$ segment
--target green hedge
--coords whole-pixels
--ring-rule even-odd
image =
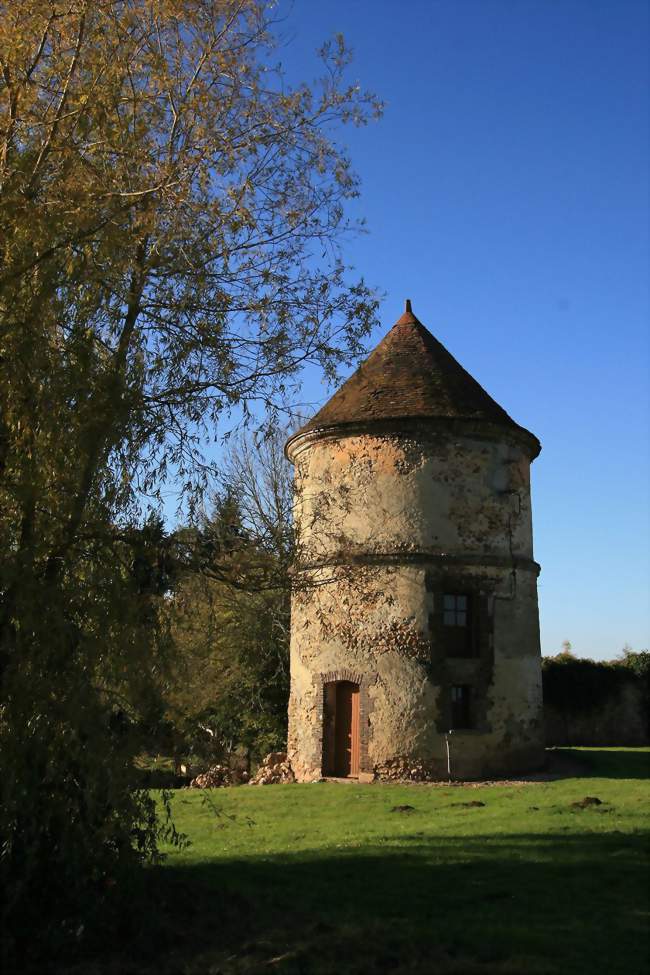
[[[575,657],[570,653],[562,653],[557,656],[542,658],[543,691],[545,704],[563,713],[582,714],[593,711],[619,695],[625,685],[635,685],[641,689],[648,721],[648,706],[650,702],[650,651],[635,652],[627,651],[621,659],[612,661],[598,661]]]

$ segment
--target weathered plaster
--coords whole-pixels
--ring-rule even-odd
[[[529,477],[530,452],[508,436],[494,440],[442,431],[433,434],[424,427],[420,434],[381,431],[309,438],[292,446],[296,475],[299,554],[292,610],[291,664],[292,682],[289,722],[289,755],[298,780],[320,777],[322,767],[322,690],[324,675],[346,670],[357,674],[365,696],[361,711],[363,741],[362,771],[379,773],[402,760],[419,763],[433,777],[446,775],[445,731],[449,726],[449,697],[451,684],[470,684],[475,696],[475,728],[451,735],[453,773],[458,777],[477,777],[537,767],[542,759],[541,681],[536,580],[538,568],[533,559]],[[480,646],[474,658],[448,658],[441,647],[441,600],[443,591],[471,591],[482,614]]]
[[[422,441],[394,434],[358,435],[335,439],[330,437],[295,452],[298,495],[296,521],[304,561],[326,559],[338,553],[418,551],[488,554],[507,557],[515,550],[522,557],[532,558],[532,540],[528,458],[521,446],[439,434]]]

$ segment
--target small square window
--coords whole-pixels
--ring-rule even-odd
[[[446,626],[455,626],[466,627],[468,624],[468,596],[464,594],[443,594],[443,621]]]

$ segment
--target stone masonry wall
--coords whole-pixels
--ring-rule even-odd
[[[648,744],[648,716],[642,687],[631,683],[613,690],[606,700],[592,709],[581,711],[569,708],[561,709],[546,702],[544,709],[545,737],[547,746],[629,746],[636,747]]]
[[[536,611],[534,576],[518,572],[516,599],[511,598],[511,576],[501,570],[483,571],[472,566],[465,575],[491,596],[492,616],[485,656],[473,658],[446,658],[437,645],[431,623],[441,591],[432,592],[428,576],[439,568],[420,566],[362,567],[320,571],[307,587],[295,595],[292,608],[291,687],[289,726],[289,755],[298,780],[310,780],[322,774],[323,683],[330,680],[352,680],[361,686],[361,772],[373,772],[375,768],[400,757],[419,758],[431,764],[433,775],[446,775],[445,731],[450,725],[444,708],[452,684],[472,684],[484,702],[477,729],[452,735],[456,774],[471,778],[540,765],[542,744],[540,667],[536,632],[527,621]]]
[[[323,682],[345,678],[360,684],[361,771],[370,774],[404,757],[425,764],[431,777],[446,776],[445,732],[449,726],[449,692],[452,684],[470,684],[475,696],[475,727],[451,735],[452,769],[457,777],[478,777],[538,767],[542,758],[541,682],[536,581],[538,566],[533,562],[529,488],[529,460],[519,445],[467,438],[397,436],[393,434],[317,440],[296,451],[300,553],[303,570],[296,573],[292,610],[291,668],[292,678],[289,717],[289,755],[298,780],[308,780],[322,775]],[[441,647],[439,622],[444,591],[470,591],[481,610],[480,645],[474,658],[448,658]]]
[[[362,434],[339,438],[326,438],[294,452],[296,468],[296,524],[303,562],[362,553],[437,552],[508,557],[514,552],[524,558],[532,559],[532,536],[528,456],[519,445],[472,438],[434,436],[425,440],[415,434],[411,436]]]

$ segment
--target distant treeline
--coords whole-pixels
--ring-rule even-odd
[[[542,659],[545,724],[547,745],[641,745],[650,743],[650,652],[626,650],[619,659],[611,661],[596,661],[578,658],[567,652]]]

